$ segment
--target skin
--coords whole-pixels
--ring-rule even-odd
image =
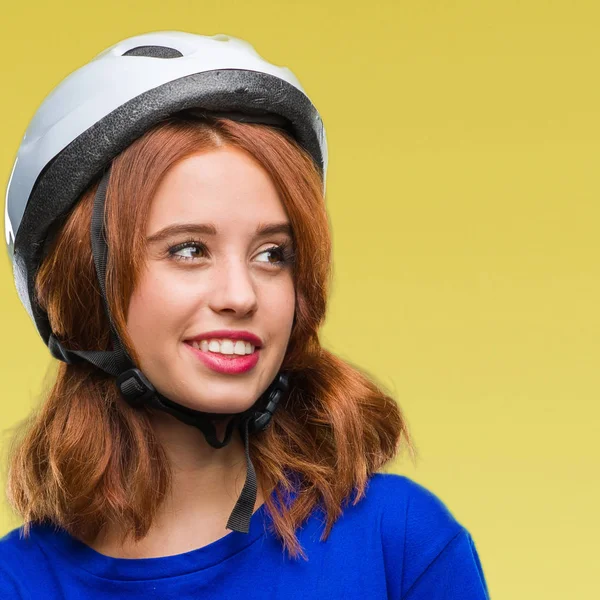
[[[192,156],[175,165],[166,175],[152,201],[147,228],[147,240],[171,224],[213,224],[217,234],[180,233],[149,242],[146,267],[130,300],[127,327],[144,373],[160,392],[177,403],[202,411],[235,413],[249,408],[272,382],[282,364],[293,324],[295,297],[291,266],[280,263],[281,255],[268,250],[292,238],[287,232],[256,236],[256,229],[265,224],[290,223],[275,187],[267,172],[246,152],[226,146],[217,150]],[[94,549],[111,556],[134,558],[173,555],[200,547],[231,533],[224,526],[245,481],[244,449],[237,432],[228,446],[217,451],[207,444],[201,432],[163,413],[154,415],[153,424],[173,467],[173,486],[147,538],[136,544],[120,545],[120,532],[108,529],[95,541]],[[248,372],[234,375],[215,372],[201,362],[183,341],[215,329],[248,330],[263,339],[258,364]],[[174,251],[173,246],[192,240],[205,242],[207,251],[192,246]],[[255,509],[264,502],[260,491]]]

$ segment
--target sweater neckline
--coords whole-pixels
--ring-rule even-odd
[[[205,546],[182,553],[163,557],[131,559],[111,557],[100,553],[71,535],[66,531],[53,525],[39,525],[32,528],[32,533],[43,546],[55,548],[69,564],[71,568],[82,569],[99,577],[115,580],[148,580],[185,575],[215,566],[250,546],[266,533],[268,520],[264,502],[252,515],[248,534],[233,531]]]

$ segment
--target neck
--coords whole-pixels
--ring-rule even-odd
[[[128,541],[122,545],[122,533],[108,526],[91,545],[94,549],[110,556],[129,558],[164,556],[181,553],[204,546],[230,533],[225,527],[228,518],[242,490],[246,476],[246,462],[243,442],[239,433],[235,432],[227,446],[217,450],[208,444],[200,430],[179,421],[170,415],[157,413],[151,417],[155,432],[165,450],[172,472],[172,485],[168,496],[162,504],[147,536],[139,542]],[[217,425],[217,437],[222,440],[227,421]],[[259,486],[254,511],[263,503],[263,496]]]

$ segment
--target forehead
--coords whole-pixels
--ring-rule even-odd
[[[212,151],[193,155],[181,161],[169,170],[163,179],[151,203],[148,224],[148,234],[172,223],[214,223],[218,231],[247,229],[255,229],[257,223],[271,221],[287,221],[287,216],[276,188],[271,178],[258,162],[245,152],[236,148],[227,147]]]

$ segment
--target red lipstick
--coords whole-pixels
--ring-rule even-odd
[[[231,374],[238,374],[246,372],[255,367],[258,362],[260,349],[262,345],[262,341],[258,336],[246,331],[224,330],[216,330],[207,332],[186,340],[185,344],[203,364],[212,370],[220,373]],[[240,340],[251,343],[255,348],[252,354],[239,355],[233,354],[229,355],[208,351],[204,351],[191,345],[193,341],[198,342],[211,339],[225,339]]]

